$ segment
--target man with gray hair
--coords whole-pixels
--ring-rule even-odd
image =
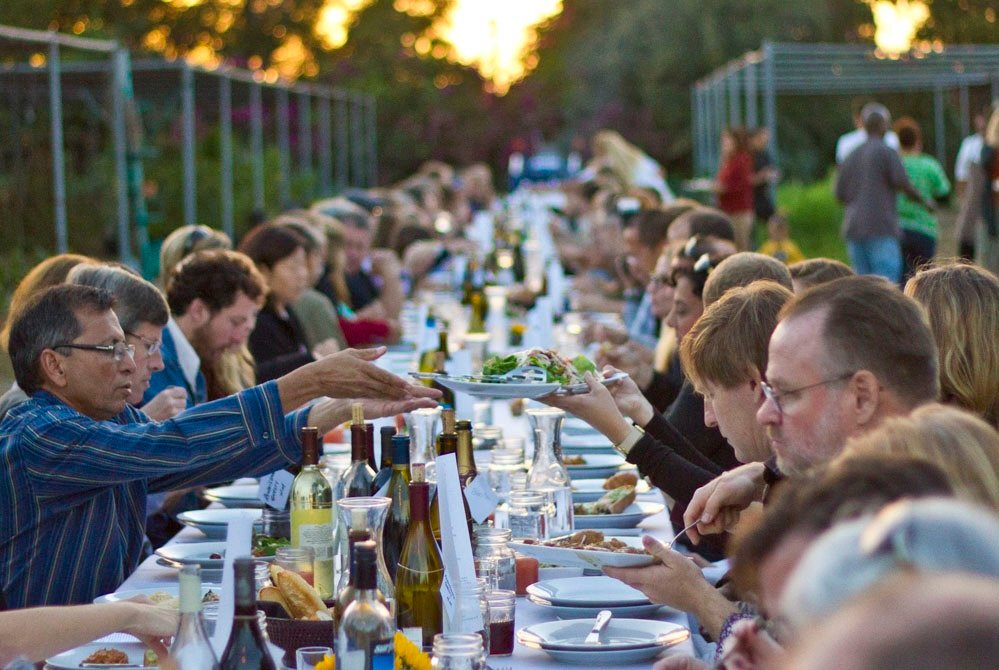
[[[884,137],[890,125],[890,115],[886,107],[878,103],[868,103],[861,111],[861,117],[868,139],[849,155],[840,167],[835,188],[836,196],[846,207],[842,229],[851,263],[858,274],[874,274],[883,276],[896,283],[900,282],[902,276],[901,231],[896,209],[896,192],[901,191],[909,198],[930,210],[934,208],[909,181],[899,155],[885,143]]]

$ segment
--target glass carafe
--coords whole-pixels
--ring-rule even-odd
[[[350,567],[347,540],[351,531],[366,530],[377,546],[377,587],[383,594],[394,619],[395,615],[395,600],[393,583],[385,564],[382,546],[383,531],[391,499],[386,497],[355,497],[338,500],[339,532],[340,544],[338,553],[342,560],[340,577],[337,586],[337,594],[348,584]]]
[[[562,460],[560,441],[561,425],[565,415],[564,411],[556,408],[526,410],[535,438],[535,450],[534,459],[528,473],[527,489],[531,491],[544,492],[554,505],[555,510],[550,529],[550,536],[554,537],[573,532],[573,512],[570,475]]]
[[[416,410],[407,415],[410,434],[410,461],[411,467],[416,464],[425,464],[426,482],[436,483],[436,452],[434,447],[436,434],[442,411],[440,407],[430,409],[426,408]]]

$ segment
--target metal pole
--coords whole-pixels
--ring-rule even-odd
[[[768,41],[763,44],[763,67],[764,75],[763,80],[764,125],[769,129],[771,146],[771,155],[775,164],[779,164],[778,147],[776,100],[776,76],[774,58],[774,48],[772,43]]]
[[[309,180],[313,192],[309,194],[314,196],[314,185],[312,178],[314,174],[313,165],[313,143],[311,97],[310,92],[299,92],[298,97],[298,125],[299,129],[298,142],[298,149],[300,170]]]
[[[279,167],[279,207],[283,209],[290,203],[290,187],[291,169],[289,124],[290,120],[288,89],[282,86],[276,90],[277,100],[277,132]]]
[[[349,106],[346,92],[336,91],[336,142],[335,146],[336,160],[336,183],[338,191],[346,188],[349,182]]]
[[[745,95],[746,125],[751,128],[756,128],[759,122],[758,115],[758,98],[756,70],[757,66],[756,61],[751,59],[746,63],[745,74]]]
[[[720,154],[721,134],[727,125],[726,121],[725,102],[725,91],[723,78],[719,75],[713,83],[714,91],[715,118],[717,126],[713,138],[715,145],[715,149],[712,156],[713,164],[713,172],[716,172],[720,166]]]
[[[964,138],[970,134],[970,105],[968,84],[962,83],[959,88],[960,125],[961,133],[961,137]]]
[[[367,134],[368,170],[368,186],[372,188],[378,186],[377,144],[377,118],[376,101],[373,96],[368,96],[368,130]]]
[[[128,73],[128,52],[120,49],[112,57],[113,74],[112,79],[112,129],[116,184],[118,254],[120,261],[130,265],[133,260],[131,250],[129,199],[128,150],[126,123],[125,95]],[[140,251],[147,241],[145,226],[138,226]]]
[[[738,73],[737,68],[731,67],[727,75],[729,111],[729,122],[732,127],[737,127],[742,126],[740,103]]]
[[[53,189],[56,242],[57,253],[68,253],[68,241],[63,133],[60,49],[58,43],[50,43],[49,48],[49,61],[48,78],[50,101],[50,129],[52,149]]]
[[[946,164],[946,145],[945,130],[944,107],[944,92],[942,87],[938,85],[934,87],[934,118],[936,157],[942,164]]]
[[[352,104],[350,129],[351,133],[350,145],[352,161],[351,170],[351,183],[355,186],[363,186],[365,182],[364,128],[364,98],[359,94],[352,94]]]
[[[252,171],[254,210],[261,213],[265,211],[264,164],[263,109],[262,96],[262,85],[254,82],[250,87]]]
[[[699,176],[701,172],[700,120],[699,116],[700,110],[699,85],[696,82],[691,88],[691,131],[693,147],[693,159],[694,177]]]
[[[222,228],[231,240],[235,240],[234,217],[233,171],[234,173],[233,156],[232,104],[231,80],[227,74],[220,74],[219,101],[220,127],[220,197]]]
[[[182,144],[184,221],[185,225],[195,225],[197,221],[196,202],[196,174],[195,151],[195,135],[194,74],[191,68],[185,65],[181,71],[182,130]]]
[[[331,102],[328,94],[324,94],[319,99],[319,125],[318,129],[319,137],[319,183],[321,196],[330,196],[333,191],[332,144],[332,123]]]

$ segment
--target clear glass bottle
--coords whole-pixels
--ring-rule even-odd
[[[247,558],[237,558],[234,562],[235,614],[231,633],[220,663],[221,670],[277,670],[266,644],[267,638],[260,626],[256,605],[256,594],[254,574],[254,560]]]
[[[302,467],[293,482],[289,499],[291,523],[291,543],[293,547],[310,547],[314,553],[313,584],[322,598],[327,599],[334,596],[334,582],[333,491],[328,481],[318,467],[319,443],[318,428],[305,426],[302,430]]]
[[[550,514],[549,512],[551,505],[545,493],[524,490],[510,492],[508,519],[508,524],[513,538],[520,540],[524,539],[545,540],[551,537],[548,526]]]
[[[190,565],[182,568],[179,575],[180,611],[180,619],[177,631],[169,651],[171,659],[176,663],[177,667],[186,670],[218,670],[218,661],[208,637],[202,612],[202,600],[200,566]]]
[[[512,531],[508,528],[495,528],[487,526],[478,526],[476,530],[475,562],[477,574],[481,577],[486,575],[490,580],[490,589],[516,590],[516,557],[513,551],[507,546],[512,537]]]
[[[535,444],[534,460],[528,473],[527,486],[528,490],[544,492],[554,505],[554,516],[551,523],[550,534],[554,537],[571,533],[573,529],[573,508],[570,476],[562,460],[560,441],[561,425],[565,414],[562,410],[554,408],[526,410],[534,432]]]
[[[435,441],[437,427],[443,410],[439,407],[416,409],[407,416],[411,441],[410,446],[410,465],[425,465],[426,482],[436,482],[436,468],[434,460],[436,456]]]
[[[394,585],[385,564],[381,546],[387,514],[391,501],[388,497],[357,497],[340,499],[338,506],[339,523],[344,537],[349,538],[351,534],[361,531],[376,544],[377,587],[382,594],[394,620],[396,610]],[[349,551],[343,554],[347,561],[343,566],[337,590],[338,595],[350,581]],[[341,547],[341,551],[349,549],[348,547]]]
[[[433,652],[430,666],[435,670],[485,670],[486,666],[485,652],[481,636],[474,634],[461,634],[450,633],[436,635],[433,640]]]
[[[395,626],[390,612],[379,600],[376,586],[377,578],[377,547],[373,541],[357,543],[354,548],[354,568],[356,593],[353,601],[347,605],[338,629],[336,647],[336,667],[341,670],[373,670],[394,667],[394,640]]]

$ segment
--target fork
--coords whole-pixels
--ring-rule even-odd
[[[678,532],[667,545],[668,550],[672,550],[674,545],[681,535],[685,534],[689,530],[695,526],[699,521],[695,521],[690,524]]]

